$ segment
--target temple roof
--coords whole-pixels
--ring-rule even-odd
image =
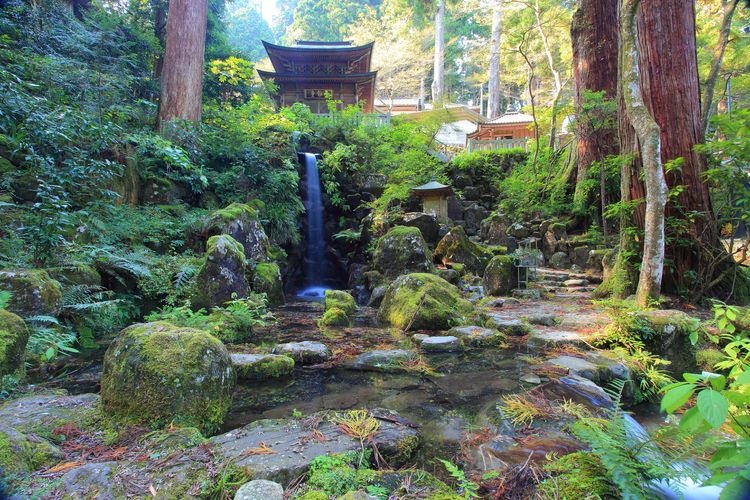
[[[276,74],[307,74],[317,72],[322,68],[331,72],[336,72],[342,74],[358,74],[369,73],[374,42],[360,46],[354,46],[349,42],[331,42],[299,41],[293,46],[281,46],[262,41]]]
[[[436,181],[432,181],[425,184],[411,189],[411,191],[418,195],[435,194],[452,194],[452,188]]]

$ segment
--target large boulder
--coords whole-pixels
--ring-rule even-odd
[[[209,236],[224,234],[229,235],[242,245],[246,259],[257,262],[266,262],[270,261],[268,254],[271,246],[268,238],[260,222],[257,210],[247,204],[233,203],[225,208],[213,212],[205,223],[206,231]]]
[[[398,221],[398,225],[418,228],[423,237],[427,243],[432,244],[436,243],[439,237],[440,225],[435,215],[421,212],[410,212],[404,214],[400,221]]]
[[[506,215],[499,213],[493,213],[481,222],[480,231],[480,235],[481,239],[489,244],[498,245],[507,245],[509,235],[507,231],[511,224],[510,220]]]
[[[690,341],[690,334],[699,328],[700,321],[679,310],[653,310],[636,313],[636,325],[641,331],[644,326],[654,331],[649,336],[641,333],[646,349],[652,353],[669,360],[671,364],[668,369],[677,376],[687,372],[694,372],[697,367],[695,355],[696,349]]]
[[[276,263],[269,262],[265,263],[257,263],[252,272],[251,286],[253,291],[259,293],[265,293],[267,297],[269,304],[274,305],[284,304],[285,300],[283,287],[283,283],[279,267]]]
[[[330,349],[323,343],[315,341],[302,341],[279,344],[274,348],[273,353],[291,357],[297,363],[304,365],[320,364],[329,361],[332,356]]]
[[[0,377],[7,375],[13,375],[19,378],[23,377],[24,369],[24,354],[29,335],[29,332],[23,320],[18,316],[5,310],[0,309]]]
[[[378,320],[404,330],[445,330],[457,325],[472,311],[472,305],[466,300],[461,298],[458,288],[435,275],[423,273],[415,273],[399,277],[388,287],[378,312]]]
[[[487,216],[488,212],[485,208],[476,203],[473,203],[464,209],[464,220],[465,226],[464,226],[466,233],[473,236],[479,234],[482,222]]]
[[[290,375],[294,369],[294,361],[290,356],[271,354],[251,354],[233,353],[230,356],[237,375],[239,379],[259,381]]]
[[[12,270],[0,271],[0,290],[10,291],[11,295],[7,308],[11,312],[23,317],[42,315],[52,316],[57,315],[60,311],[62,296],[61,286],[59,282],[53,280],[45,270],[37,269],[33,270]]]
[[[430,253],[422,234],[417,227],[396,226],[379,239],[373,258],[373,266],[387,278],[391,278],[411,272],[429,272],[433,270],[433,265],[430,258]]]
[[[347,292],[342,290],[326,290],[324,300],[324,313],[319,322],[319,326],[352,326],[356,313],[356,304],[353,296]]]
[[[493,256],[492,252],[488,249],[471,241],[467,236],[463,228],[459,226],[455,226],[441,239],[437,246],[433,255],[435,261],[443,264],[449,266],[456,263],[463,264],[468,271],[479,276],[482,276],[487,265]]]
[[[229,409],[236,378],[229,353],[220,341],[206,332],[190,328],[181,328],[165,322],[134,324],[123,330],[109,347],[104,357],[101,384],[102,407],[106,412],[120,419],[153,427],[162,427],[171,423],[182,426],[194,426],[207,435],[218,430]]]
[[[512,257],[503,255],[493,257],[485,269],[483,279],[483,285],[485,294],[494,296],[507,295],[518,286],[518,274]]]
[[[228,235],[220,235],[209,238],[205,257],[202,265],[196,277],[196,291],[192,299],[192,304],[198,308],[208,308],[222,305],[233,298],[233,294],[239,298],[248,296],[249,288],[245,273],[246,264],[245,255],[241,244]]]
[[[553,254],[557,252],[562,252],[567,253],[569,249],[567,232],[565,223],[556,222],[547,225],[547,230],[544,232],[542,240],[542,252],[546,259],[550,259]]]

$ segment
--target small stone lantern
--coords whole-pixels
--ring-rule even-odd
[[[436,181],[432,181],[428,183],[411,189],[414,194],[422,200],[423,212],[434,215],[439,219],[448,219],[448,197],[453,194],[451,187],[440,183]]]

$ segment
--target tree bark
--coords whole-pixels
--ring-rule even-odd
[[[488,96],[487,119],[493,119],[500,115],[501,94],[500,91],[500,45],[502,12],[502,8],[500,4],[500,0],[496,0],[493,9],[492,26],[490,47],[489,70]]]
[[[710,121],[710,117],[716,84],[722,64],[724,55],[729,39],[733,15],[740,0],[722,0],[722,6],[723,16],[719,36],[719,40],[715,49],[710,71],[705,84],[701,104],[701,125],[704,136],[707,133]]]
[[[436,108],[442,107],[444,102],[444,36],[445,26],[444,22],[445,12],[445,0],[438,0],[438,6],[435,18],[434,66],[433,75],[433,80],[431,88],[432,92],[433,106]]]
[[[166,44],[162,74],[158,129],[163,132],[166,123],[175,119],[181,119],[200,122],[202,102],[202,84],[207,18],[207,0],[170,0],[169,5]]]
[[[602,160],[607,156],[619,154],[619,144],[617,140],[617,131],[614,124],[607,126],[597,126],[589,120],[582,119],[582,108],[586,91],[603,92],[606,99],[615,99],[617,95],[618,55],[614,48],[618,46],[618,0],[579,0],[577,9],[573,17],[571,32],[573,47],[573,70],[575,86],[575,109],[579,119],[577,123],[577,150],[578,160],[576,186],[574,197],[575,203],[583,203],[585,195],[583,188],[591,165]]]
[[[665,252],[665,207],[667,199],[667,186],[661,161],[661,129],[646,107],[640,81],[639,45],[638,47],[639,33],[636,17],[640,0],[623,0],[621,16],[621,35],[620,62],[622,70],[622,88],[628,116],[636,131],[640,146],[645,176],[646,194],[646,202],[643,255],[636,296],[636,303],[645,308],[651,299],[658,299],[661,289]]]
[[[667,184],[672,188],[682,186],[681,193],[667,205],[666,216],[679,221],[683,227],[673,226],[668,235],[671,239],[666,256],[671,265],[670,272],[665,275],[665,286],[673,292],[701,295],[705,284],[713,282],[715,275],[722,269],[715,269],[715,263],[721,259],[724,270],[730,262],[725,261],[727,253],[720,240],[716,224],[708,185],[703,176],[706,169],[706,159],[695,151],[695,146],[704,141],[700,112],[700,94],[697,62],[694,2],[683,0],[642,0],[638,20],[638,51],[643,72],[640,77],[645,105],[661,129],[661,160],[663,164],[679,158],[685,159],[682,166],[666,173]]]

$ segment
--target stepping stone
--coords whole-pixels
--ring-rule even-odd
[[[449,330],[448,334],[461,339],[466,344],[473,346],[495,346],[503,343],[505,336],[499,331],[495,329],[484,328],[477,326],[465,326],[461,327],[455,327]]]
[[[266,480],[254,480],[245,484],[239,488],[234,497],[234,500],[284,500],[284,488],[278,483]]]
[[[558,319],[552,314],[539,313],[537,314],[533,314],[527,317],[528,322],[532,324],[546,326],[554,326],[558,323]]]
[[[285,376],[291,374],[294,368],[294,361],[290,356],[271,354],[249,354],[233,353],[229,355],[239,379],[260,381]]]
[[[281,344],[277,345],[272,352],[278,354],[290,355],[294,361],[303,365],[318,364],[328,361],[332,357],[332,353],[326,345],[322,343],[313,341],[304,341]]]
[[[572,356],[563,355],[548,360],[547,363],[560,367],[568,369],[569,373],[581,376],[596,383],[600,382],[599,369],[595,364],[584,359]]]
[[[519,378],[519,381],[523,382],[536,385],[541,384],[541,378],[538,376],[534,374],[526,374]]]
[[[530,336],[527,345],[532,348],[539,349],[561,346],[566,344],[570,344],[582,347],[586,346],[583,336],[575,331],[559,330],[548,330],[544,331],[533,331]]]
[[[414,342],[418,344],[421,344],[425,339],[430,337],[430,335],[424,334],[416,334],[411,337]]]
[[[512,293],[514,297],[525,299],[536,300],[541,300],[541,293],[539,289],[515,289]]]
[[[510,336],[523,336],[532,332],[532,331],[528,324],[518,319],[511,319],[500,317],[497,315],[490,314],[489,318],[492,325],[497,328],[501,332]]]
[[[393,372],[403,371],[402,363],[415,359],[416,353],[412,351],[399,349],[392,350],[374,350],[365,352],[359,355],[348,367],[354,370],[370,371]]]
[[[423,340],[420,347],[426,352],[449,352],[461,350],[461,344],[458,338],[454,336],[432,336]]]

